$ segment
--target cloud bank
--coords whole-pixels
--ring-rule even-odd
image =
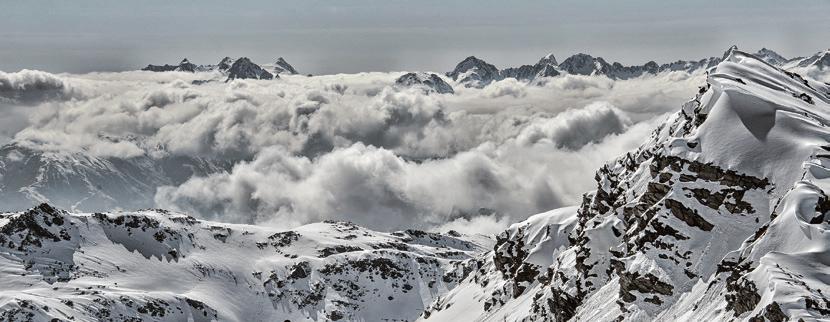
[[[639,145],[658,121],[694,94],[704,76],[676,72],[616,82],[606,78],[566,75],[532,85],[506,79],[480,90],[456,86],[456,95],[427,94],[418,89],[395,87],[394,80],[403,73],[370,73],[317,76],[287,76],[275,81],[246,80],[195,82],[221,79],[217,74],[127,72],[74,75],[25,71],[0,74],[0,116],[16,118],[17,127],[2,134],[15,144],[46,153],[81,153],[103,158],[128,160],[139,157],[194,156],[235,164],[229,170],[187,180],[181,185],[159,187],[153,201],[159,207],[183,211],[212,220],[264,224],[289,227],[325,219],[346,220],[381,229],[473,226],[472,230],[488,231],[545,210],[578,203],[583,192],[592,189],[593,171],[606,161]]]

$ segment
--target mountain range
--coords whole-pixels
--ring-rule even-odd
[[[549,77],[568,75],[603,76],[616,80],[623,80],[666,72],[681,71],[691,73],[702,72],[713,67],[725,59],[731,50],[736,50],[738,46],[732,46],[720,57],[711,57],[698,60],[679,60],[674,62],[659,64],[651,60],[641,65],[627,66],[617,62],[610,63],[603,58],[581,53],[573,55],[558,63],[553,54],[546,55],[534,64],[501,69],[475,56],[470,56],[459,62],[453,70],[444,75],[464,87],[482,88],[496,81],[509,78],[527,82],[539,81]],[[822,51],[808,57],[786,58],[770,49],[763,48],[755,52],[755,56],[772,65],[786,69],[796,69],[813,68],[824,69],[830,67],[830,50]],[[177,65],[148,65],[141,70],[157,72],[180,71],[184,72],[215,71],[226,72],[235,61],[226,56],[218,65],[195,65],[185,58]],[[228,80],[237,78],[270,79],[261,72],[255,72],[260,66],[243,57],[246,67],[245,72],[229,75]],[[275,76],[281,73],[298,74],[296,70],[281,57],[269,68]],[[452,93],[444,88],[438,93]]]
[[[44,203],[26,211],[0,214],[0,318],[11,321],[72,320],[244,321],[267,320],[310,321],[766,321],[818,321],[830,317],[830,288],[827,276],[830,254],[830,85],[795,73],[793,68],[825,68],[827,53],[787,60],[766,49],[753,55],[731,47],[722,57],[692,62],[621,67],[587,55],[577,55],[557,64],[551,55],[538,64],[509,70],[510,77],[553,73],[603,75],[613,79],[669,70],[695,71],[711,65],[699,90],[637,148],[598,168],[595,177],[596,189],[585,193],[580,205],[552,210],[515,224],[492,238],[449,231],[437,233],[412,230],[379,233],[347,222],[323,222],[281,232],[262,226],[214,223],[159,209],[131,212],[71,213]],[[458,82],[478,86],[506,76],[492,65],[470,56],[448,75]],[[413,75],[417,87],[433,76]]]
[[[680,71],[691,73],[702,72],[713,67],[725,59],[730,51],[738,48],[734,45],[721,57],[711,57],[693,61],[679,60],[674,62],[661,64],[651,61],[641,65],[626,66],[617,62],[609,63],[603,58],[581,53],[576,54],[567,58],[558,64],[552,53],[542,57],[536,64],[500,69],[472,55],[458,64],[453,71],[446,73],[446,76],[466,87],[472,87],[481,88],[493,82],[507,78],[513,78],[518,80],[531,82],[548,77],[553,77],[561,75],[582,75],[603,76],[616,80],[630,79],[646,75],[654,75],[665,72]],[[830,50],[817,53],[809,57],[799,57],[788,59],[767,48],[763,48],[753,55],[768,63],[785,69],[802,68],[818,68],[822,69],[830,67]]]
[[[161,72],[169,72],[173,71],[180,72],[207,72],[216,71],[227,75],[227,81],[235,79],[270,79],[279,78],[279,74],[283,73],[290,74],[298,74],[297,70],[282,57],[279,57],[275,63],[271,65],[264,65],[265,68],[253,62],[248,57],[243,57],[236,59],[228,57],[224,57],[218,64],[198,65],[191,63],[186,57],[177,65],[163,64],[165,65],[155,65],[151,64],[141,69],[142,71]],[[268,69],[272,70],[269,73]]]

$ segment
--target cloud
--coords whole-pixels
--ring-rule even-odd
[[[626,116],[615,107],[605,102],[600,102],[591,104],[579,109],[569,109],[555,117],[540,120],[525,127],[519,134],[517,138],[520,142],[527,145],[536,143],[542,140],[550,140],[559,148],[577,149],[591,142],[597,142],[612,134],[619,134],[625,131],[630,122]]]
[[[71,91],[61,78],[49,73],[32,70],[23,70],[15,73],[10,73],[0,72],[0,99],[4,99],[10,101],[24,101],[37,100],[62,96]]]
[[[31,76],[15,75],[8,88],[31,88],[38,78],[42,88],[74,93],[57,99],[39,95],[17,114],[26,117],[5,135],[16,144],[39,151],[88,154],[111,159],[129,159],[144,156],[160,159],[170,156],[197,156],[212,162],[235,164],[229,171],[189,179],[180,185],[160,187],[153,201],[160,207],[182,210],[204,218],[290,227],[324,219],[349,220],[377,229],[419,227],[424,229],[468,225],[487,230],[553,208],[578,203],[583,192],[593,189],[593,172],[604,162],[639,145],[661,118],[695,93],[704,76],[668,74],[614,82],[604,77],[565,76],[530,85],[513,80],[501,81],[483,89],[460,88],[455,95],[425,95],[421,90],[393,86],[400,73],[369,73],[307,77],[287,75],[279,80],[235,80],[225,84],[221,75],[212,73],[160,73],[138,72],[51,75],[39,71]],[[9,115],[12,108],[3,108],[0,112]]]

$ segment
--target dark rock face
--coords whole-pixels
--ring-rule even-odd
[[[229,81],[235,79],[260,79],[269,80],[274,78],[274,75],[266,71],[246,57],[242,57],[235,61],[228,71],[228,77],[226,81]]]
[[[704,268],[701,264],[701,257],[707,253],[696,246],[708,242],[725,230],[724,218],[737,218],[754,231],[761,227],[760,217],[765,214],[747,200],[765,195],[772,186],[768,179],[755,177],[717,166],[668,154],[658,148],[651,148],[646,144],[635,152],[626,154],[610,165],[601,168],[596,174],[597,190],[586,195],[578,213],[578,224],[570,238],[575,254],[575,277],[552,273],[551,291],[545,295],[550,301],[579,306],[585,298],[616,277],[619,284],[619,296],[617,301],[620,311],[624,313],[633,305],[644,308],[650,305],[662,307],[672,304],[677,294],[689,291],[684,289],[678,290],[678,285],[687,285],[700,276],[710,276],[714,267]],[[733,303],[729,308],[737,312],[754,309],[760,299],[752,285],[736,282],[730,285],[731,293],[726,298]],[[687,133],[704,122],[706,117],[695,110],[695,115],[682,114],[677,124],[670,125],[674,132]],[[677,272],[667,276],[645,273],[631,266],[638,259],[652,262],[662,267],[682,267]],[[568,317],[569,310],[551,309],[537,315]],[[578,66],[586,66],[595,62],[590,56],[583,56],[571,62]],[[639,184],[642,188],[632,191],[632,181],[643,180],[639,173],[647,175],[647,181]],[[726,248],[733,249],[739,247],[738,243]],[[652,71],[657,64],[649,64]],[[655,131],[655,140],[661,128]]]
[[[456,66],[454,70],[446,74],[447,76],[460,83],[464,84],[465,87],[474,87],[481,88],[495,81],[502,79],[499,71],[495,66],[473,56],[470,56],[465,59]]]
[[[276,62],[274,70],[275,74],[287,73],[290,74],[294,75],[298,74],[298,73],[294,67],[287,62],[285,61],[283,57],[279,57]]]
[[[234,61],[232,58],[228,57],[224,57],[216,66],[216,70],[224,72],[228,71],[231,67]]]
[[[447,83],[439,76],[435,74],[417,73],[408,73],[403,75],[396,80],[396,85],[408,87],[417,86],[423,86],[427,92],[435,92],[441,94],[450,94],[454,93],[452,86]]]
[[[497,236],[497,241],[494,247],[493,261],[496,267],[506,279],[512,281],[512,297],[515,298],[524,293],[527,286],[533,282],[540,273],[541,267],[524,261],[529,256],[524,243],[524,229],[519,229],[516,236],[511,236],[505,232]]]

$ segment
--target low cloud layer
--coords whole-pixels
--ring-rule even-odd
[[[156,206],[184,211],[213,220],[265,224],[288,227],[327,219],[348,220],[375,228],[477,226],[483,232],[545,210],[577,203],[582,193],[592,188],[593,171],[606,161],[639,145],[656,123],[690,97],[703,82],[703,76],[673,73],[616,82],[603,77],[561,76],[533,86],[509,79],[479,90],[456,86],[456,95],[426,94],[420,90],[394,87],[394,79],[402,73],[370,73],[308,77],[290,75],[274,81],[235,80],[231,82],[213,81],[194,86],[192,80],[219,79],[217,74],[127,72],[65,75],[23,71],[16,73],[0,73],[0,116],[16,119],[2,135],[15,144],[46,153],[82,153],[101,158],[127,160],[138,157],[196,156],[236,164],[228,171],[191,179],[180,185],[159,187],[154,200]]]

